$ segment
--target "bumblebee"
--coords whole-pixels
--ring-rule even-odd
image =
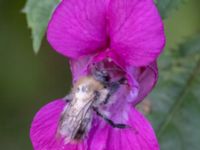
[[[108,119],[105,115],[101,113],[99,107],[107,104],[110,97],[116,92],[120,85],[125,83],[125,79],[120,79],[119,81],[115,82],[110,82],[110,81],[109,77],[105,71],[104,72],[96,71],[94,75],[83,77],[81,78],[77,81],[72,89],[71,93],[67,95],[64,99],[69,103],[65,106],[60,118],[57,130],[57,134],[61,137],[64,138],[66,143],[71,142],[75,142],[79,141],[85,137],[89,130],[91,125],[93,116],[93,112],[97,112],[95,113],[102,118],[113,127],[116,128],[124,128],[128,127],[127,125],[118,123],[114,123],[112,120]]]

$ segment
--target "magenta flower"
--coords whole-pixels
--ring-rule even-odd
[[[33,121],[30,134],[34,150],[159,150],[159,146],[153,130],[150,124],[143,115],[138,112],[134,106],[142,100],[153,88],[157,80],[158,73],[156,61],[164,46],[165,42],[163,23],[155,6],[153,0],[63,0],[55,11],[49,24],[47,34],[48,40],[54,49],[65,56],[69,58],[74,84],[83,76],[91,76],[96,71],[107,71],[111,81],[114,82],[123,77],[128,81],[119,87],[119,89],[113,94],[105,105],[102,105],[102,110],[106,112],[109,119],[115,122],[127,125],[130,128],[114,128],[96,113],[92,112],[92,122],[90,128],[83,139],[76,143],[70,142],[65,143],[65,137],[58,138],[56,135],[61,114],[69,104],[62,99],[56,100],[45,106],[37,113]]]

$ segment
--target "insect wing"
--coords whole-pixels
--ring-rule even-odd
[[[81,109],[75,109],[75,106],[69,104],[64,110],[61,116],[58,127],[58,135],[70,141],[74,140],[78,140],[82,138],[85,134],[89,127],[91,122],[92,113],[90,108],[92,104],[92,101],[88,101]]]

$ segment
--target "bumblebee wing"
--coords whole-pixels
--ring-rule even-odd
[[[74,112],[74,107],[71,105],[65,107],[60,119],[57,132],[62,137],[68,138],[71,140],[76,140],[76,138],[80,138],[79,139],[84,135],[86,130],[88,130],[87,128],[89,123],[91,120],[91,111],[90,106],[91,108],[92,102],[90,101],[84,105],[81,110],[76,110],[76,112]]]
[[[72,134],[73,139],[75,140],[79,140],[85,135],[86,131],[88,131],[90,126],[91,120],[91,111],[89,108],[88,110],[84,117],[82,117],[81,121],[77,127]]]

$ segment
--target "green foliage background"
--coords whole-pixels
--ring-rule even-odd
[[[68,92],[71,84],[71,77],[66,59],[52,50],[44,39],[39,52],[36,56],[32,47],[32,37],[35,37],[34,50],[38,52],[40,45],[40,41],[44,32],[45,26],[45,21],[38,16],[34,16],[34,12],[40,12],[48,18],[49,14],[35,9],[31,8],[32,5],[43,7],[35,2],[49,2],[49,0],[39,0],[30,1],[24,9],[25,0],[0,0],[0,80],[0,149],[7,150],[31,150],[32,148],[29,138],[29,130],[32,118],[39,108],[50,101],[57,98],[62,97]],[[151,94],[149,98],[152,103],[152,111],[148,116],[152,123],[158,136],[161,146],[161,150],[200,150],[200,116],[200,23],[200,0],[155,0],[165,21],[165,27],[167,38],[166,50],[159,60],[160,78],[157,86]],[[45,12],[51,12],[58,0],[52,0],[48,8]],[[21,12],[26,12],[31,11],[31,14],[27,15],[29,22],[27,26],[25,15]],[[38,21],[42,24],[42,28],[38,29],[38,24],[33,22]],[[35,31],[28,30],[28,26],[32,28],[36,27]]]

